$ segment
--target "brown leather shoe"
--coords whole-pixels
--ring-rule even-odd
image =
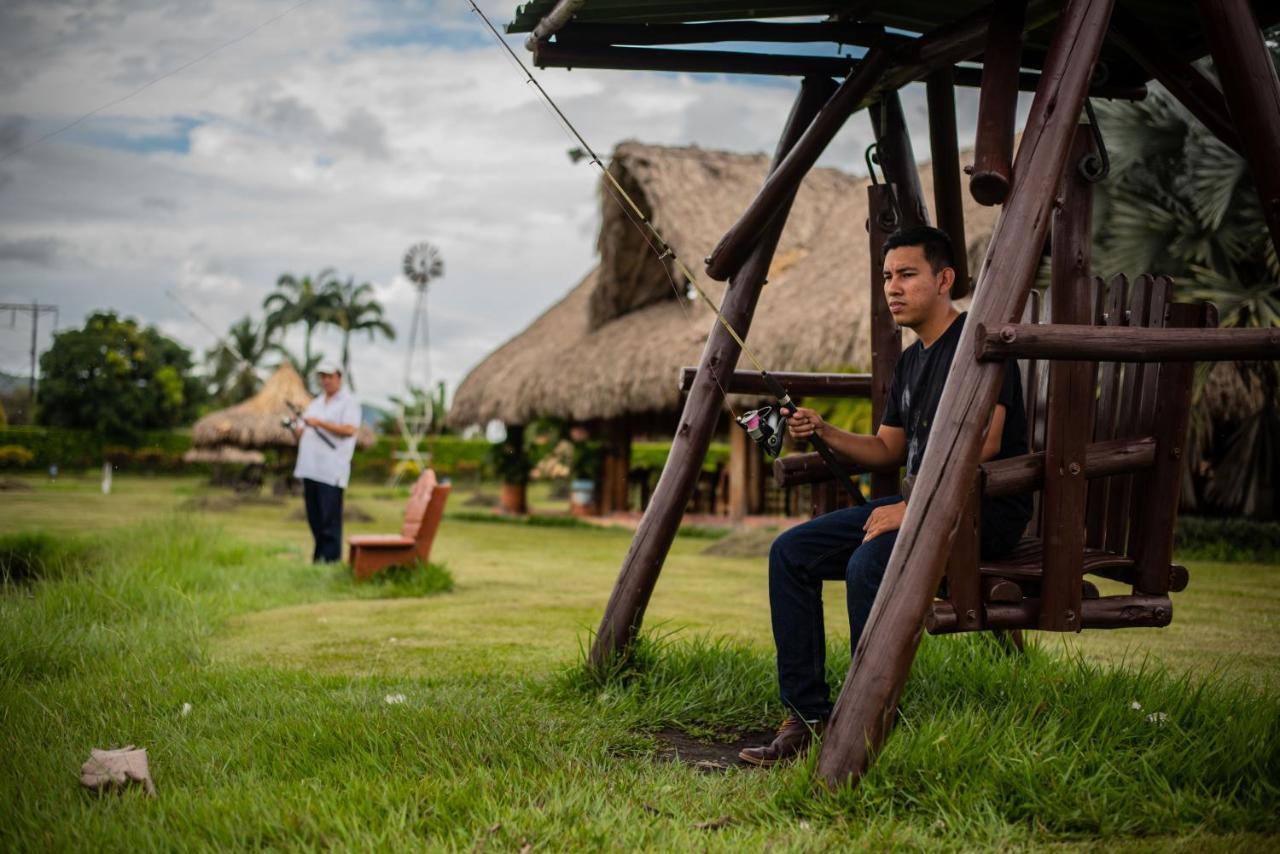
[[[815,735],[820,735],[826,723],[825,719],[809,723],[794,715],[787,718],[778,728],[776,737],[769,745],[756,748],[748,748],[740,751],[739,758],[748,763],[759,766],[768,767],[782,761],[793,759],[808,748]]]

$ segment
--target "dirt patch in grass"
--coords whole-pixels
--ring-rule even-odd
[[[26,492],[33,491],[33,487],[25,481],[17,479],[4,477],[0,477],[0,492],[9,491],[19,491]]]
[[[736,530],[706,547],[701,553],[707,555],[738,558],[748,558],[767,557],[773,542],[779,534],[779,529],[774,526],[764,528],[748,528]]]
[[[771,742],[775,735],[771,729],[741,734],[735,739],[724,741],[708,741],[695,738],[679,730],[668,728],[654,734],[660,745],[655,757],[660,761],[679,762],[704,773],[722,773],[733,767],[754,767],[739,758],[739,752],[748,747],[757,747]]]

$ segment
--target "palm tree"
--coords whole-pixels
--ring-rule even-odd
[[[1170,274],[1180,285],[1181,296],[1212,300],[1219,308],[1221,327],[1277,326],[1280,322],[1280,262],[1264,221],[1257,192],[1242,158],[1210,133],[1161,87],[1154,87],[1146,101],[1129,103],[1109,102],[1097,105],[1112,158],[1112,179],[1101,185],[1095,219],[1095,269],[1111,274],[1153,272]],[[1194,418],[1188,465],[1195,472],[1203,459],[1213,457],[1213,476],[1204,489],[1203,499],[1218,510],[1265,516],[1274,511],[1275,491],[1280,484],[1280,373],[1275,362],[1236,364],[1243,379],[1260,392],[1263,407],[1237,425],[1211,425],[1205,417]],[[1196,412],[1208,372],[1204,365],[1197,371]]]
[[[289,273],[282,274],[277,281],[276,290],[264,300],[263,307],[267,312],[266,324],[269,330],[285,329],[301,322],[305,329],[304,346],[300,368],[305,369],[302,374],[305,378],[317,361],[313,356],[311,346],[313,332],[319,324],[332,322],[336,282],[332,268],[325,268],[314,277],[307,275],[297,277]],[[295,364],[299,361],[285,351],[281,350]]]
[[[234,404],[244,400],[256,393],[262,384],[258,372],[266,355],[276,348],[271,333],[266,324],[256,324],[246,315],[230,327],[226,339],[207,351],[205,357],[214,396],[227,404]]]
[[[341,362],[348,382],[354,392],[355,386],[350,366],[350,354],[349,341],[354,332],[366,332],[371,342],[380,334],[390,340],[394,339],[395,331],[383,317],[383,306],[372,296],[373,286],[366,282],[357,286],[351,276],[344,283],[334,283],[331,322],[342,331],[342,351]]]

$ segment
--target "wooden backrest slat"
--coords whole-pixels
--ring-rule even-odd
[[[1109,489],[1103,548],[1120,553],[1124,551],[1129,520],[1129,507],[1132,488],[1132,476],[1115,478]],[[1124,362],[1122,369],[1121,389],[1116,410],[1116,437],[1137,437],[1137,416],[1145,375],[1142,364]],[[1151,315],[1151,302],[1154,290],[1154,277],[1144,274],[1132,283],[1127,314],[1127,325],[1135,327],[1148,325]]]
[[[1157,441],[1155,465],[1135,478],[1135,493],[1143,495],[1140,503],[1135,501],[1128,553],[1135,561],[1135,592],[1167,594],[1173,585],[1170,570],[1175,522],[1179,499],[1181,475],[1190,414],[1194,364],[1189,362],[1167,362],[1156,365],[1156,376],[1152,378],[1154,407],[1149,426]],[[1170,326],[1178,328],[1201,328],[1216,323],[1216,312],[1204,304],[1171,303],[1164,318]],[[1171,290],[1173,284],[1166,280],[1167,290]]]
[[[1120,388],[1121,364],[1108,361],[1100,366],[1098,387],[1099,391],[1095,420],[1094,441],[1105,441],[1116,437],[1116,415]],[[1102,548],[1105,540],[1107,512],[1111,478],[1094,480],[1090,485],[1086,523],[1087,531],[1086,543],[1089,547]],[[1117,327],[1126,324],[1125,307],[1128,302],[1128,281],[1124,274],[1114,276],[1108,288],[1100,288],[1100,311],[1095,321],[1097,325]]]

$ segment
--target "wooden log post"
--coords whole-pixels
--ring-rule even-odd
[[[1044,480],[1044,515],[1041,528],[1045,555],[1041,588],[1042,609],[1038,627],[1046,631],[1079,631],[1085,526],[1083,521],[1086,502],[1085,453],[1093,420],[1095,370],[1091,362],[1058,360],[1050,364]],[[1081,124],[1077,129],[1062,187],[1061,204],[1053,214],[1050,300],[1054,326],[1074,330],[1076,326],[1092,326],[1091,262],[1091,186],[1075,166],[1090,152],[1090,128]]]
[[[888,309],[883,293],[884,242],[893,230],[926,225],[930,222],[908,129],[898,93],[890,92],[868,109],[877,143],[877,150],[886,184],[868,187],[868,200],[871,274],[870,279],[873,396],[873,432],[880,426],[894,369],[901,355],[901,332]],[[872,495],[877,498],[895,494],[900,490],[896,471],[873,474]]]
[[[1155,383],[1157,406],[1154,416],[1157,460],[1152,469],[1138,481],[1137,488],[1145,498],[1135,510],[1130,551],[1135,559],[1134,593],[1166,594],[1171,587],[1170,565],[1172,560],[1174,528],[1179,498],[1185,445],[1188,431],[1194,365],[1189,361],[1162,363]],[[1175,302],[1168,309],[1167,326],[1178,328],[1201,327],[1208,320],[1216,323],[1216,315],[1208,315],[1202,306]]]
[[[978,460],[982,436],[998,394],[1003,367],[979,362],[962,348],[953,362],[898,539],[821,748],[817,773],[832,786],[860,777],[887,734],[920,639],[923,620],[938,584],[964,498]],[[1113,0],[1068,0],[1062,11],[1015,163],[1013,186],[978,275],[980,283],[969,316],[969,323],[1009,323],[1021,315],[1040,255],[1093,68],[1105,35]]]
[[[971,171],[970,194],[981,204],[990,206],[1003,203],[1008,196],[1011,180],[1019,70],[1026,13],[1026,0],[996,0],[983,63],[974,156],[975,161]]]
[[[1198,0],[1201,20],[1227,104],[1242,141],[1245,158],[1254,179],[1274,246],[1280,253],[1280,78],[1248,0]]]
[[[723,395],[714,376],[732,373],[741,349],[718,321],[713,324],[700,361],[697,381],[689,394],[661,476],[622,565],[591,650],[589,663],[602,672],[619,656],[629,652],[643,620],[643,615],[697,479],[716,425],[722,413]],[[722,315],[741,337],[746,335],[794,194],[794,190],[780,199],[768,229],[730,283],[721,304]],[[807,78],[802,84],[774,156],[773,169],[778,167],[836,87],[829,78]]]
[[[956,119],[953,74],[949,67],[933,73],[928,77],[926,85],[933,177],[933,192],[938,227],[948,235],[953,247],[956,278],[952,288],[952,299],[959,299],[969,293],[970,289],[959,160],[958,135]]]
[[[1023,324],[1005,324],[994,330],[980,325],[975,334],[978,359],[983,361],[1030,357],[1062,360],[1074,357],[1102,361],[1124,361],[1136,364],[1177,361],[1258,360],[1280,359],[1280,328],[1273,327],[1249,329],[1186,329],[1147,327],[1123,328],[1107,326],[1080,330],[1055,326]]]
[[[1167,595],[1121,595],[1083,599],[1081,607],[1081,624],[1084,629],[1111,629],[1168,626],[1172,619],[1172,605]],[[1040,608],[1039,600],[1033,598],[1011,603],[990,603],[985,605],[986,627],[990,629],[1005,629],[1036,628],[1036,616]],[[953,605],[948,602],[937,602],[925,617],[925,625],[930,634],[948,634],[967,630],[960,620]]]
[[[873,184],[868,187],[868,231],[870,246],[869,297],[870,301],[871,351],[872,370],[871,375],[872,427],[873,433],[879,429],[886,406],[892,375],[902,351],[901,332],[888,308],[883,291],[883,274],[884,242],[897,224],[892,197],[893,188],[884,184]],[[871,496],[876,499],[897,494],[900,488],[898,472],[873,473],[871,481]]]

